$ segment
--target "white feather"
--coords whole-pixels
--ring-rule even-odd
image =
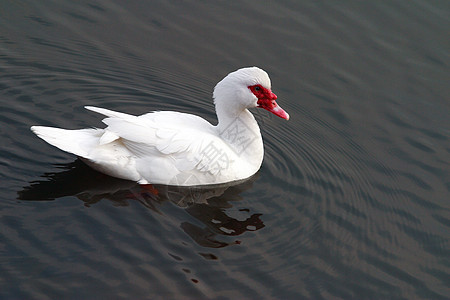
[[[194,185],[215,184],[244,179],[254,174],[260,167],[263,156],[262,140],[257,123],[247,108],[256,107],[255,97],[246,86],[250,84],[261,84],[270,90],[270,80],[265,72],[257,68],[247,68],[231,73],[218,84],[213,92],[219,123],[216,127],[200,117],[188,114],[170,111],[149,113],[137,116],[86,105],[86,109],[105,115],[103,122],[108,126],[104,129],[91,129],[69,130],[38,126],[31,127],[32,131],[52,145],[81,157],[89,165],[95,169],[112,176],[136,181],[140,183],[170,184],[179,185]],[[251,141],[250,144],[242,146],[242,141]],[[236,133],[246,135],[236,139]]]

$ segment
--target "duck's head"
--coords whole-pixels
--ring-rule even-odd
[[[229,74],[216,85],[213,96],[216,106],[226,107],[231,111],[241,111],[247,108],[251,108],[258,107],[263,108],[284,119],[288,120],[289,116],[276,102],[277,97],[271,90],[271,82],[267,73],[263,70],[257,67],[249,67],[240,69]]]

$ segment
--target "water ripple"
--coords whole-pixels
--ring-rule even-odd
[[[272,298],[413,299],[417,298],[446,299],[450,293],[448,287],[449,175],[450,129],[448,118],[448,46],[444,43],[449,27],[446,4],[419,1],[363,4],[356,6],[331,3],[282,1],[278,3],[200,3],[192,0],[181,3],[115,3],[100,0],[95,3],[62,1],[36,4],[30,1],[5,3],[8,13],[0,21],[0,134],[1,217],[0,257],[0,296],[4,298],[155,298]],[[260,172],[249,182],[237,186],[204,190],[185,190],[162,186],[146,187],[106,177],[87,168],[74,158],[36,139],[28,128],[36,124],[72,128],[102,126],[99,116],[86,111],[82,106],[95,105],[139,115],[150,110],[174,110],[197,114],[216,123],[211,95],[214,85],[229,71],[252,64],[268,70],[279,103],[292,117],[287,122],[258,109],[252,109],[260,125],[265,145],[265,158]]]

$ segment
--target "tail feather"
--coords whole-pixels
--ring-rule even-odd
[[[102,108],[91,106],[85,106],[85,108],[91,111],[93,111],[108,117],[114,118],[114,117],[118,118],[122,118],[126,119],[132,117],[130,118],[134,118],[135,116],[128,114],[123,113],[110,110]]]
[[[95,147],[99,145],[99,140],[103,133],[104,129],[90,129],[70,130],[52,127],[36,126],[32,126],[31,129],[36,135],[50,144],[62,150],[84,158],[90,159],[89,154]]]

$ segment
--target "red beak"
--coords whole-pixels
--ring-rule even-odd
[[[289,114],[282,109],[276,102],[275,99],[277,99],[277,97],[274,93],[270,91],[270,94],[266,97],[258,99],[258,103],[257,101],[258,106],[265,109],[279,117],[283,118],[284,119],[289,120]]]

